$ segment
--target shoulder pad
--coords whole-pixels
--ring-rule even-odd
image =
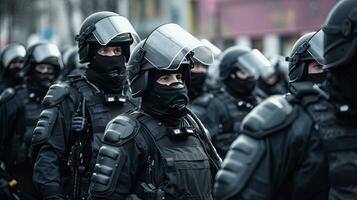
[[[51,86],[48,91],[42,102],[42,105],[45,107],[52,107],[56,105],[65,99],[65,98],[69,93],[69,86],[65,83],[59,83]]]
[[[139,128],[139,123],[137,120],[124,115],[120,115],[115,118],[109,122],[106,128],[103,139],[103,143],[110,144],[116,146],[120,146],[122,145],[136,136],[138,132]]]
[[[294,107],[288,102],[284,96],[280,95],[275,95],[270,97],[254,108],[244,119],[240,128],[241,132],[256,138],[261,138],[269,134],[287,126],[295,119],[296,113]]]
[[[0,104],[1,104],[9,100],[15,96],[15,90],[11,88],[8,88],[4,90],[0,95]]]
[[[214,188],[215,197],[218,199],[230,199],[241,192],[242,190],[248,182],[252,174],[257,167],[265,152],[265,147],[263,141],[257,140],[246,135],[240,135],[232,144],[222,164],[221,170],[217,173]]]
[[[208,106],[208,105],[212,98],[213,100],[214,96],[212,93],[208,93],[206,94],[205,94],[195,99],[192,103],[194,105]]]

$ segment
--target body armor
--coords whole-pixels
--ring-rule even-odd
[[[356,197],[357,191],[357,178],[356,174],[357,168],[357,130],[356,126],[348,125],[336,118],[335,110],[335,106],[325,100],[320,100],[318,103],[309,105],[308,109],[318,124],[320,136],[323,142],[325,150],[328,156],[329,164],[329,174],[331,186],[329,197],[330,200],[345,199],[352,199]]]
[[[223,158],[224,157],[233,141],[236,139],[239,134],[239,129],[241,125],[243,119],[254,107],[257,103],[255,98],[250,101],[248,101],[241,99],[236,99],[224,91],[223,91],[216,95],[216,97],[221,105],[219,106],[226,112],[225,116],[221,116],[221,120],[219,126],[219,133],[212,135],[212,142],[217,150],[218,154]]]

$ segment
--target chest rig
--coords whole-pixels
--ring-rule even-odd
[[[107,123],[115,117],[120,114],[122,114],[134,108],[134,104],[122,98],[115,95],[105,95],[84,77],[80,77],[72,81],[72,85],[76,88],[82,97],[82,102],[85,101],[85,108],[87,112],[86,117],[89,122],[89,131],[91,135],[90,141],[86,140],[90,143],[91,153],[91,163],[90,168],[92,168],[98,153],[99,149],[101,145],[102,139]]]
[[[26,129],[23,140],[23,143],[20,149],[25,153],[26,157],[30,159],[30,154],[29,150],[31,145],[32,136],[33,132],[41,113],[42,109],[41,103],[42,99],[43,98],[38,96],[34,93],[29,91],[25,88],[22,88],[17,92],[18,98],[22,98],[23,100],[25,112],[25,121]]]
[[[232,142],[237,138],[242,121],[247,114],[254,108],[256,102],[249,102],[242,100],[238,100],[233,97],[224,91],[217,96],[221,105],[222,110],[224,110],[225,115],[221,117],[219,126],[221,131],[217,134],[212,137],[212,141],[217,149],[218,154],[222,157],[224,157],[228,150]]]
[[[323,142],[325,151],[327,152],[329,163],[329,171],[331,186],[331,192],[344,199],[357,195],[357,125],[348,125],[336,119],[335,106],[323,99],[314,104],[308,106],[309,113],[312,113],[314,119],[318,125],[319,133]],[[343,195],[347,193],[347,197]],[[345,188],[346,189],[340,189],[338,188]]]
[[[180,128],[174,128],[166,126],[157,120],[142,112],[135,112],[132,114],[140,123],[142,127],[144,136],[148,142],[149,149],[147,166],[148,170],[145,176],[147,180],[142,181],[148,182],[163,190],[165,194],[165,199],[212,199],[212,182],[213,178],[211,175],[210,160],[198,133],[199,129],[191,117],[185,117],[184,121],[185,125]],[[145,193],[141,196],[145,197]]]

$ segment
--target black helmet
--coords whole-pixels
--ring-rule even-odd
[[[221,80],[225,80],[237,69],[248,72],[253,75],[257,77],[259,75],[260,71],[271,65],[269,61],[256,49],[251,49],[247,47],[238,46],[234,46],[227,49],[222,53],[219,65],[219,76]]]
[[[44,42],[43,43],[39,43],[32,45],[34,46],[29,47],[24,60],[24,71],[25,75],[27,75],[32,71],[33,71],[36,65],[41,64],[49,64],[55,66],[55,76],[58,76],[61,70],[62,68],[63,70],[63,65],[60,52],[58,48],[55,44]]]
[[[286,59],[286,60],[289,64],[289,82],[301,81],[302,79],[306,78],[307,74],[307,66],[308,62],[315,61],[316,61],[311,53],[308,51],[310,39],[314,36],[316,32],[311,32],[306,34],[305,34],[298,39],[295,43],[292,49],[290,54]]]
[[[3,49],[0,56],[0,63],[1,69],[6,70],[12,62],[16,60],[16,61],[23,62],[23,60],[26,54],[26,50],[24,46],[22,44],[14,43],[16,44],[12,44]]]
[[[78,45],[80,61],[82,63],[89,62],[94,55],[95,51],[101,46],[105,46],[109,44],[115,44],[120,45],[123,49],[123,54],[126,58],[128,60],[130,56],[130,44],[137,43],[140,39],[136,32],[128,20],[124,17],[114,12],[102,11],[93,14],[87,17],[83,22],[79,33],[76,37],[76,41],[78,41]]]
[[[133,51],[128,63],[129,79],[130,86],[132,91],[133,97],[137,97],[142,96],[147,89],[149,84],[149,71],[154,70],[163,70],[174,71],[179,70],[180,67],[184,67],[184,71],[183,78],[188,88],[189,82],[189,71],[193,64],[193,59],[195,59],[202,63],[208,65],[213,62],[213,56],[211,50],[189,33],[176,24],[166,24],[157,28],[150,34],[146,40],[140,42]]]
[[[356,53],[357,43],[357,1],[353,0],[342,0],[335,5],[329,13],[326,19],[323,27],[324,37],[324,50],[323,54],[325,59],[324,68],[328,69],[337,67],[341,65],[345,64],[349,61],[354,57]]]

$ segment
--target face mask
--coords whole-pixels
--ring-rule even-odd
[[[28,77],[28,79],[27,80],[29,88],[39,95],[40,96],[44,96],[51,85],[52,85],[56,78],[54,74],[46,74],[48,73],[43,74],[39,72],[35,71]]]
[[[155,117],[164,121],[169,120],[176,121],[186,114],[185,109],[188,103],[187,89],[185,85],[181,83],[174,83],[168,86],[159,84],[155,82],[152,87],[144,97],[143,96],[142,106],[144,110]]]
[[[313,83],[318,84],[320,84],[326,80],[327,72],[321,72],[323,73],[309,74],[308,73],[306,80]]]
[[[191,80],[190,87],[188,93],[188,95],[191,101],[197,97],[201,95],[202,95],[203,91],[203,87],[207,76],[207,73],[193,73],[192,71],[191,76]]]
[[[228,78],[225,82],[226,85],[228,90],[232,93],[234,93],[231,95],[242,97],[246,96],[251,95],[251,94],[255,88],[256,84],[256,79],[252,76],[248,77],[244,80],[241,79],[235,76],[235,78]]]
[[[92,81],[98,84],[98,86],[106,92],[111,93],[120,93],[123,89],[124,84],[125,86],[126,77],[125,58],[123,55],[117,56],[106,56],[96,55],[93,60],[89,68],[86,73],[87,77]]]
[[[4,75],[5,79],[8,81],[10,86],[14,86],[19,84],[23,82],[23,71],[19,68],[12,68],[14,69],[9,69]]]

